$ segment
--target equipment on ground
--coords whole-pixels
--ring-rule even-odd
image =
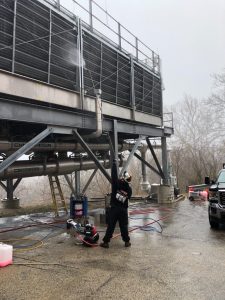
[[[205,178],[205,184],[193,185],[188,186],[188,199],[191,201],[198,200],[202,200],[207,201],[209,196],[209,184]]]
[[[92,224],[90,224],[88,223],[83,225],[74,221],[73,219],[68,219],[67,222],[67,230],[71,230],[72,235],[75,236],[79,236],[81,241],[82,241],[84,246],[90,246],[97,245],[97,243],[99,239],[99,235],[96,228],[97,227]],[[82,234],[85,237],[81,237]]]

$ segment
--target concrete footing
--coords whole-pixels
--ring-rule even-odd
[[[174,195],[174,187],[172,186],[167,185],[153,184],[151,187],[151,198],[159,203],[172,203],[176,201],[177,201]]]
[[[15,209],[20,208],[20,199],[16,197],[14,197],[13,200],[8,200],[10,199],[5,198],[1,200],[2,204],[2,207],[5,209]]]

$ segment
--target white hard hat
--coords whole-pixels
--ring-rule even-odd
[[[132,178],[132,177],[126,170],[123,175],[124,180],[130,182]]]

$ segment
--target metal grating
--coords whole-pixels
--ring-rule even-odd
[[[102,99],[115,104],[130,108],[135,105],[136,110],[158,116],[162,115],[161,81],[159,77],[146,68],[146,69],[128,54],[123,52],[109,44],[104,40],[92,33],[86,28],[82,29],[81,36],[79,37],[76,21],[64,16],[47,6],[36,0],[31,1],[23,0],[0,0],[0,68],[12,72],[75,91],[80,91],[79,75],[84,77],[81,77],[86,95],[95,96],[94,89],[102,89]],[[78,45],[78,39],[80,38],[83,52],[79,54]],[[80,58],[85,60],[83,66],[80,65]],[[134,90],[134,99],[132,99],[132,90]]]
[[[219,193],[220,197],[220,201],[221,205],[223,205],[224,207],[225,203],[225,192],[220,191]]]

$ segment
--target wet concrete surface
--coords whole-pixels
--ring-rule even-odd
[[[0,300],[35,299],[173,299],[225,299],[225,246],[225,229],[221,228],[217,231],[211,230],[208,221],[207,209],[209,203],[200,201],[191,202],[186,199],[170,205],[161,205],[146,203],[140,203],[132,204],[130,208],[130,232],[132,246],[126,249],[120,237],[112,239],[109,250],[99,247],[85,247],[80,244],[79,240],[66,233],[64,222],[46,226],[45,223],[53,220],[51,215],[40,214],[0,219],[0,241],[6,241],[14,245],[13,264],[0,269]],[[92,219],[96,224],[102,239],[106,226],[98,224],[98,218],[96,217]],[[153,223],[150,227],[135,228],[154,221],[150,218],[161,221]],[[3,232],[13,227],[25,226],[21,229]]]

